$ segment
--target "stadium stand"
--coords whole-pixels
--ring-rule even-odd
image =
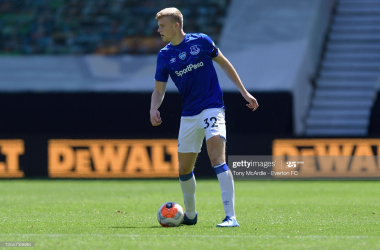
[[[61,0],[54,0],[50,1],[38,0],[31,1],[25,0],[17,0],[13,1],[0,1],[0,26],[1,30],[0,39],[0,53],[7,54],[87,54],[91,53],[102,54],[144,54],[155,53],[165,45],[157,35],[157,24],[154,16],[162,8],[176,6],[183,12],[185,20],[184,26],[188,32],[203,32],[209,34],[214,40],[218,41],[230,0],[195,0],[183,1],[173,0],[159,1],[149,0],[145,1],[131,0],[86,0],[82,1],[74,0],[65,1]]]
[[[306,122],[306,136],[367,136],[370,122],[371,110],[375,102],[376,88],[380,83],[380,1],[366,0],[339,0],[326,44],[323,58],[317,80],[310,110]],[[372,114],[372,124],[370,131],[375,131],[378,123],[376,115]],[[378,112],[376,107],[372,112]]]

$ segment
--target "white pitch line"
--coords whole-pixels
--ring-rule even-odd
[[[344,239],[363,239],[380,238],[380,236],[326,236],[316,235],[302,236],[296,235],[292,236],[270,235],[181,235],[185,237],[202,238],[231,238],[229,237],[238,238],[293,238],[297,239],[308,238],[323,238]],[[52,237],[100,237],[104,236],[117,237],[173,237],[173,235],[143,235],[113,234],[0,234],[0,236],[21,236],[25,237],[29,236]],[[177,234],[176,237],[182,236]]]

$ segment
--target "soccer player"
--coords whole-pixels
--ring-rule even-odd
[[[169,75],[177,87],[182,98],[182,113],[178,139],[179,178],[185,206],[185,215],[183,225],[193,225],[197,223],[197,215],[195,203],[195,195],[196,181],[193,172],[195,162],[205,137],[209,158],[219,181],[226,218],[216,227],[239,227],[235,216],[234,203],[234,184],[233,177],[226,163],[225,156],[225,142],[226,138],[225,115],[222,92],[213,63],[214,60],[234,84],[248,103],[247,107],[254,111],[259,106],[257,101],[245,88],[231,63],[225,58],[219,49],[207,35],[200,33],[183,33],[183,15],[177,8],[165,8],[156,14],[156,19],[158,23],[158,32],[163,40],[168,43],[158,54],[155,78],[155,86],[151,99],[150,120],[153,126],[159,126],[162,122],[161,116],[158,110],[163,100]]]

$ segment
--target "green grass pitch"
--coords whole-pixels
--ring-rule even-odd
[[[211,180],[197,179],[197,209],[199,213],[198,222],[195,226],[183,226],[175,228],[163,228],[157,223],[156,213],[161,204],[168,201],[178,202],[183,205],[182,196],[178,180],[0,180],[0,242],[34,242],[35,247],[31,249],[220,249],[380,249],[380,183],[376,181],[235,181],[237,219],[241,228],[226,228],[222,229],[215,227],[224,217],[218,182],[216,178]]]

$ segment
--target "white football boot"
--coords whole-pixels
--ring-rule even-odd
[[[226,216],[222,223],[218,224],[217,227],[239,227],[239,225],[236,219],[237,218],[232,218],[228,216]]]

